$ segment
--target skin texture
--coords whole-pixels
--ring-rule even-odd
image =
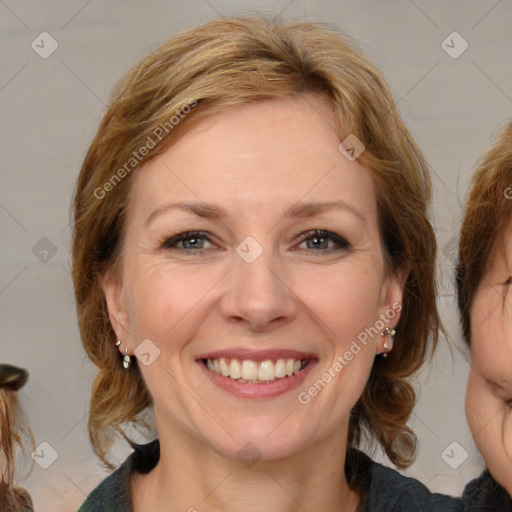
[[[379,236],[373,182],[367,169],[341,155],[332,108],[324,98],[308,94],[302,98],[269,100],[242,106],[204,120],[169,149],[137,173],[128,213],[121,282],[105,276],[103,284],[113,328],[131,355],[141,341],[148,338],[160,349],[160,356],[149,366],[139,365],[154,400],[155,419],[161,446],[161,462],[147,475],[134,477],[132,491],[134,510],[186,510],[190,507],[214,507],[220,510],[261,510],[263,496],[267,510],[282,511],[297,510],[298,504],[310,511],[355,510],[361,496],[348,488],[344,473],[349,412],[364,390],[375,355],[383,351],[384,336],[371,337],[366,345],[307,406],[299,403],[297,394],[311,386],[350,346],[356,336],[402,300],[402,280],[386,274]],[[318,362],[300,388],[271,399],[237,398],[213,385],[196,359],[202,353],[229,348],[290,349],[315,353]],[[182,200],[212,202],[228,211],[222,222],[171,208],[157,215],[145,226],[146,218],[159,206]],[[342,199],[349,207],[333,209],[313,217],[298,219],[284,216],[287,209],[299,202],[317,202]],[[299,235],[315,229],[324,229],[344,237],[351,246],[339,248],[333,239],[299,241]],[[237,254],[236,247],[249,235],[264,249],[250,265]],[[165,239],[188,230],[204,231],[211,241],[205,239],[178,243],[174,248],[162,248]],[[254,443],[262,458],[249,469],[236,456],[246,442]],[[399,312],[387,326],[397,325]]]
[[[512,497],[512,374],[511,370],[512,354],[512,294],[511,285],[506,283],[512,274],[512,226],[509,226],[500,245],[491,259],[484,277],[477,290],[470,313],[471,333],[471,366],[466,395],[466,416],[477,446],[483,456],[492,475]]]

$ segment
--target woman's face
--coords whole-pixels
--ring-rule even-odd
[[[121,282],[104,281],[111,320],[124,349],[144,355],[137,361],[154,402],[158,435],[193,441],[195,446],[232,458],[250,441],[259,455],[270,460],[285,457],[329,441],[340,443],[346,433],[350,411],[361,395],[368,378],[376,352],[382,352],[382,329],[397,325],[402,292],[398,279],[386,276],[379,236],[373,182],[368,171],[356,161],[349,161],[338,149],[334,114],[327,100],[308,94],[302,99],[280,99],[248,104],[205,119],[171,147],[136,173],[127,219]],[[330,232],[314,235],[314,229]],[[195,205],[175,207],[176,203]]]
[[[498,248],[476,293],[470,314],[471,336],[471,366],[466,396],[466,414],[476,444],[496,480],[512,495],[512,292],[509,281],[512,274],[512,226],[509,226],[503,239],[503,245]]]

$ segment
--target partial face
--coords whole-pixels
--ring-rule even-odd
[[[477,445],[495,479],[512,495],[512,293],[510,282],[512,274],[512,230],[509,228],[504,237],[503,244],[497,251],[476,293],[470,315],[471,333],[471,367],[466,396],[466,411],[468,422]]]
[[[339,151],[333,110],[324,99],[311,95],[304,99],[273,100],[243,106],[206,119],[155,160],[137,172],[128,217],[121,283],[105,282],[111,320],[119,338],[132,354],[141,341],[149,339],[161,353],[149,366],[137,362],[154,400],[159,437],[188,438],[201,448],[232,458],[250,440],[266,459],[286,457],[329,440],[344,441],[350,411],[361,395],[376,355],[387,338],[379,336],[384,327],[397,325],[402,294],[400,285],[395,278],[387,278],[379,237],[375,196],[371,176],[357,161],[351,162]],[[174,207],[178,203],[195,203],[193,207]]]

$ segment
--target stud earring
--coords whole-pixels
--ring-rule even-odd
[[[387,327],[381,335],[382,336],[387,335],[389,339],[384,342],[383,347],[386,353],[382,353],[383,357],[386,358],[388,354],[387,353],[391,351],[393,347],[393,338],[396,333],[396,329]]]

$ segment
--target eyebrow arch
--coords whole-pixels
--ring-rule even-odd
[[[228,216],[227,212],[221,207],[212,203],[196,202],[177,202],[173,203],[168,203],[158,207],[150,213],[145,222],[145,226],[152,222],[154,218],[172,209],[179,209],[193,214],[202,218],[223,220]],[[333,201],[301,203],[297,203],[293,205],[285,212],[284,217],[299,218],[307,218],[322,213],[327,210],[335,208],[343,209],[358,218],[362,223],[366,225],[366,219],[355,207],[341,200],[333,200]]]

